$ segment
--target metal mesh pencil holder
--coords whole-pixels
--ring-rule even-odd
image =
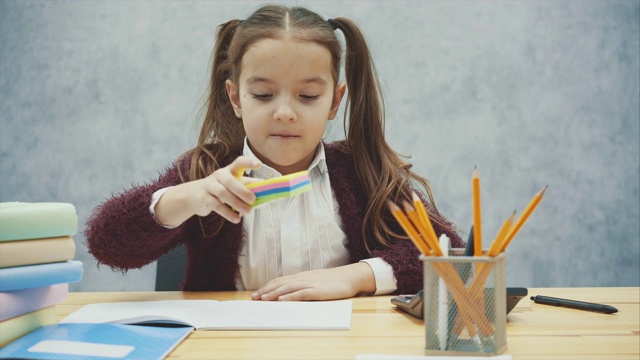
[[[488,356],[502,354],[506,349],[506,255],[503,253],[496,257],[480,256],[475,257],[465,256],[451,256],[445,257],[421,256],[424,266],[424,315],[426,335],[425,355],[455,355]]]

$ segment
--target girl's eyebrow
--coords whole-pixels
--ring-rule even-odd
[[[309,78],[302,81],[304,83],[317,83],[320,85],[326,85],[327,83],[328,82],[324,79],[320,77],[311,77],[313,78]]]
[[[254,76],[252,77],[247,78],[246,82],[247,84],[260,83],[270,83],[273,81],[266,78]]]
[[[271,83],[274,81],[267,78],[257,76],[253,76],[248,78],[247,77],[246,84],[265,83]],[[324,79],[320,77],[310,77],[312,78],[305,79],[300,82],[307,84],[310,83],[316,83],[320,85],[327,85],[327,81]]]

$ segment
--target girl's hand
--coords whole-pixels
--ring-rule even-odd
[[[212,211],[232,222],[237,224],[240,220],[240,214],[247,214],[251,209],[250,204],[255,201],[255,194],[246,188],[246,184],[257,180],[255,179],[243,177],[245,168],[256,169],[261,165],[258,161],[247,157],[241,156],[225,167],[217,170],[212,174],[205,178],[184,184],[187,188],[187,194],[193,213],[200,216],[208,216]]]
[[[294,275],[284,276],[273,280],[252,294],[252,299],[259,300],[298,301],[307,300],[328,300],[348,298],[353,297],[360,293],[374,293],[376,289],[373,271],[367,263],[362,262],[329,269],[320,269],[302,272]]]
[[[219,169],[205,178],[181,184],[166,191],[160,199],[155,208],[156,220],[166,226],[177,226],[181,224],[193,215],[206,216],[213,212],[234,223],[239,223],[242,214],[247,214],[251,209],[250,204],[255,201],[255,194],[246,188],[246,184],[260,180],[242,176],[245,169],[258,169],[261,164],[258,160],[248,157],[240,156],[227,166]]]

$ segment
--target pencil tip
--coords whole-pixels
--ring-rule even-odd
[[[405,200],[403,200],[403,206],[406,212],[408,212],[414,210],[413,206],[408,202]]]
[[[546,186],[540,191],[540,196],[543,196],[546,191],[548,187],[548,185],[544,185]]]

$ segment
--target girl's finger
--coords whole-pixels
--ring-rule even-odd
[[[253,293],[251,297],[255,300],[261,300],[264,295],[269,293],[273,291],[282,285],[282,277],[274,279],[273,279]]]
[[[217,206],[214,201],[217,201],[239,211],[245,215],[251,209],[250,205],[255,201],[255,194],[248,189],[239,181],[230,175],[227,168],[223,168],[215,172],[205,179],[205,192],[212,198],[204,201],[210,203],[212,211]],[[220,208],[225,213],[224,209]]]
[[[319,295],[318,297],[317,291],[313,291],[316,289],[308,288],[304,288],[293,292],[282,295],[277,298],[278,301],[303,301],[320,300]]]
[[[211,197],[212,201],[208,202],[207,206],[210,210],[215,212],[227,220],[233,223],[240,223],[241,217],[238,212],[234,211],[228,206],[215,197]]]
[[[251,170],[257,169],[262,165],[257,159],[244,156],[239,156],[241,157],[236,158],[232,163],[227,166],[232,175],[237,179],[239,179],[243,176],[246,169],[253,169]]]

